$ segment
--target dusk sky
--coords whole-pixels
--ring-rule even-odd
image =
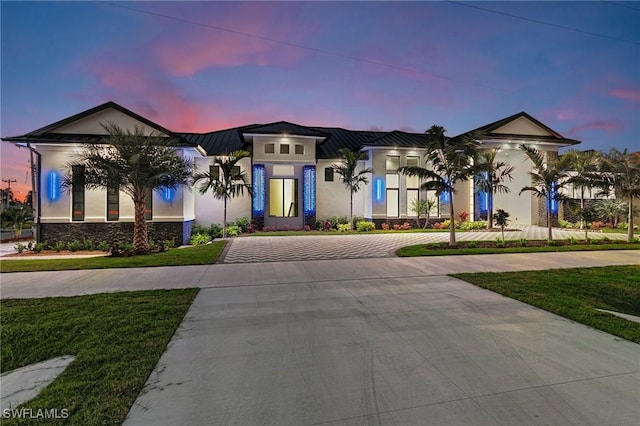
[[[640,2],[265,2],[1,2],[1,137],[23,134],[111,100],[174,131],[203,132],[242,125],[286,120],[304,125],[422,132],[433,124],[443,125],[451,137],[524,110],[568,138],[582,140],[579,149],[640,149]],[[2,142],[1,179],[17,179],[11,186],[20,199],[29,190],[27,151]]]

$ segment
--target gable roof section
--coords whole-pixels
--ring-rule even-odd
[[[580,141],[566,138],[559,133],[550,128],[524,111],[461,134],[452,139],[457,139],[463,136],[478,133],[482,134],[488,139],[499,139],[510,140],[515,139],[519,140],[526,139],[536,140],[555,143],[565,145],[573,145],[581,143]],[[534,129],[536,134],[515,133],[515,128],[518,122],[521,124],[527,124],[530,128]]]
[[[13,142],[41,142],[64,143],[77,143],[96,142],[103,138],[105,135],[89,133],[55,132],[56,131],[97,114],[104,112],[110,109],[117,111],[153,129],[159,133],[177,139],[179,146],[192,146],[189,142],[182,139],[178,135],[159,125],[129,110],[114,102],[110,101],[69,117],[46,126],[19,136],[6,137],[2,140]]]

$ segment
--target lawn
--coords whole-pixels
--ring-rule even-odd
[[[468,273],[452,275],[468,282],[554,313],[575,321],[640,344],[640,323],[634,322],[595,310],[596,308],[614,311],[632,315],[640,316],[640,266],[612,266],[604,267],[501,273]]]
[[[196,295],[197,289],[116,293],[62,298],[28,299],[3,299],[0,319],[2,373],[62,355],[73,355],[77,357],[63,373],[34,399],[21,406],[34,411],[40,409],[68,409],[69,419],[47,420],[48,424],[105,425],[117,425],[121,424]],[[19,424],[17,420],[3,419],[2,425]]]
[[[198,265],[215,263],[225,247],[226,241],[215,241],[211,244],[189,247],[171,249],[165,252],[127,257],[114,257],[108,256],[104,257],[82,258],[40,259],[33,259],[25,260],[5,258],[0,260],[0,272],[21,272],[44,271],[119,268],[171,266]]]
[[[612,242],[599,242],[596,244],[580,244],[529,246],[493,247],[478,247],[470,248],[466,247],[448,248],[446,241],[445,243],[422,244],[403,247],[397,250],[395,254],[400,257],[436,256],[453,255],[499,254],[502,253],[526,253],[549,252],[586,251],[617,250],[640,250],[640,243]],[[527,241],[526,245],[534,242],[532,241]],[[474,242],[478,244],[486,243],[488,242]],[[507,243],[517,244],[516,243],[507,241]],[[469,242],[464,242],[463,244],[469,244]]]

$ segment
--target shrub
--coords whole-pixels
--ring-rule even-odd
[[[465,222],[469,215],[469,213],[465,211],[461,211],[458,215],[459,218],[461,222]]]
[[[311,231],[311,229],[310,225],[305,225],[304,230],[307,232]]]
[[[41,253],[46,247],[46,242],[43,242],[35,244],[33,251],[35,253]]]
[[[527,245],[527,239],[525,238],[520,238],[519,242],[521,247],[526,247]]]
[[[241,234],[241,228],[235,225],[232,225],[227,227],[227,233],[228,237],[235,237]]]
[[[358,223],[365,220],[363,219],[365,218],[355,215],[354,214],[352,221],[352,229],[357,229]]]
[[[548,245],[551,246],[559,246],[561,245],[560,241],[554,240],[552,240],[548,242]]]
[[[65,249],[65,243],[61,241],[57,241],[53,247],[53,251],[54,250],[59,253],[60,252]]]
[[[400,225],[398,224],[394,224],[393,227],[394,230],[398,230],[400,229]]]
[[[440,227],[440,229],[448,229],[450,227],[451,221],[452,220],[448,219],[441,222]]]
[[[192,245],[200,245],[209,243],[211,240],[211,236],[207,233],[199,233],[191,236],[190,243]]]
[[[576,238],[572,237],[570,237],[569,240],[570,245],[576,245],[578,244],[578,240]]]
[[[95,245],[93,241],[89,239],[84,239],[82,243],[83,246],[85,250],[92,251],[95,249]]]
[[[480,230],[485,229],[487,225],[486,221],[481,220],[479,221],[471,221],[463,222],[459,224],[459,228],[462,230]]]
[[[468,242],[467,245],[468,248],[476,248],[478,247],[478,243],[475,241],[470,241],[472,242]]]
[[[109,250],[112,256],[117,257],[124,257],[133,256],[134,252],[133,244],[129,243],[121,243],[115,242],[111,245]]]
[[[350,226],[347,222],[346,224],[338,224],[337,227],[338,231],[342,232],[346,232],[350,230]]]
[[[172,239],[168,240],[164,240],[162,243],[162,244],[164,246],[164,250],[163,248],[162,251],[166,251],[166,249],[173,248],[175,248],[176,244],[175,239]]]
[[[67,249],[72,252],[75,252],[81,250],[83,245],[82,244],[80,241],[76,240],[67,243]]]
[[[389,224],[385,222],[386,223],[382,223],[382,230],[386,231],[390,230],[390,228]]]
[[[247,217],[241,217],[236,219],[234,225],[236,226],[240,229],[241,233],[246,233],[249,225],[250,225],[250,219]]]
[[[407,230],[411,229],[411,225],[407,222],[404,222],[401,227],[402,230]]]
[[[17,243],[14,247],[14,248],[18,253],[22,253],[27,247],[27,246],[21,243]]]
[[[357,231],[360,232],[366,232],[370,231],[375,230],[375,224],[372,222],[366,221],[362,220],[364,221],[359,221],[357,225]]]
[[[560,219],[558,223],[561,228],[575,228],[575,224],[571,222],[564,220]]]
[[[108,252],[109,250],[109,244],[108,242],[103,240],[104,241],[100,241],[97,245],[97,249],[101,251]]]

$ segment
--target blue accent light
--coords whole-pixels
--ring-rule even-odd
[[[551,186],[551,191],[549,196],[550,198],[549,204],[551,213],[558,213],[558,202],[556,196],[557,198],[557,182],[554,181]]]
[[[374,194],[373,194],[375,202],[379,203],[383,202],[385,198],[385,183],[383,179],[384,178],[378,177],[374,179],[374,183],[373,188]]]
[[[440,195],[440,204],[449,204],[451,200],[450,195],[451,194],[447,191],[443,191]],[[448,185],[448,180],[446,180],[445,181]]]
[[[303,166],[303,203],[304,215],[307,216],[314,215],[316,210],[316,181],[315,166]]]
[[[175,195],[175,191],[173,188],[167,187],[163,187],[161,191],[162,193],[162,199],[166,202],[167,202],[171,203],[174,199]]]
[[[488,194],[486,191],[483,191],[479,192],[479,207],[480,211],[484,213],[488,211]]]
[[[60,175],[58,171],[52,170],[47,175],[47,194],[49,201],[53,202],[58,200],[60,198],[61,190],[61,180]]]
[[[265,169],[264,165],[254,165],[253,168],[252,178],[253,200],[253,212],[254,216],[263,216],[265,209]]]

